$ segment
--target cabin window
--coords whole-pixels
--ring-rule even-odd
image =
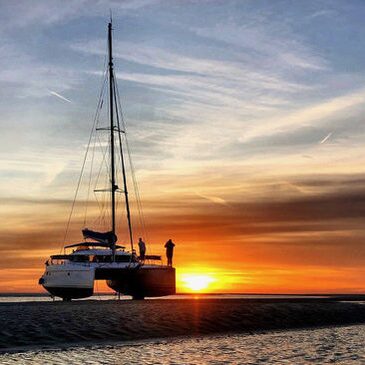
[[[94,257],[94,262],[98,262],[105,263],[112,262],[112,256],[110,255],[98,255]]]
[[[117,262],[130,262],[131,258],[130,256],[126,255],[116,255],[115,260]]]
[[[89,262],[89,257],[86,255],[73,255],[72,257],[72,261],[77,262]]]

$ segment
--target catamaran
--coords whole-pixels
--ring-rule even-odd
[[[130,295],[134,299],[141,299],[175,294],[175,268],[162,264],[161,256],[155,255],[147,255],[142,258],[138,257],[134,248],[134,233],[132,229],[131,212],[128,191],[126,163],[123,148],[127,142],[125,129],[121,121],[123,116],[121,110],[119,94],[114,69],[112,50],[112,21],[108,24],[108,63],[105,69],[105,81],[102,88],[108,89],[108,117],[110,125],[106,128],[96,128],[94,123],[93,130],[98,131],[102,130],[107,132],[108,143],[107,150],[109,156],[107,176],[109,187],[102,189],[95,189],[94,193],[101,192],[107,193],[109,197],[110,223],[110,229],[103,232],[86,228],[82,228],[83,241],[65,245],[61,254],[52,255],[45,265],[45,271],[38,282],[53,296],[60,297],[67,301],[73,299],[89,297],[94,293],[94,280],[105,280],[108,286],[118,293],[124,295]],[[117,244],[117,227],[118,219],[116,206],[117,202],[116,194],[123,194],[130,251],[125,246]],[[98,110],[102,108],[104,99],[99,97]],[[118,177],[122,184],[122,190],[118,185]],[[117,166],[122,171],[118,176],[117,172]]]

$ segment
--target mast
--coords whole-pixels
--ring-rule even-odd
[[[117,129],[119,140],[122,170],[123,180],[125,200],[129,234],[130,238],[131,249],[133,253],[133,237],[128,192],[126,175],[122,144],[120,122],[119,123],[118,105],[116,89],[116,84],[114,78],[112,51],[112,21],[108,25],[108,39],[109,61],[109,87],[110,109],[110,136],[111,168],[111,199],[112,221],[112,231],[115,236],[115,218],[116,214],[115,205],[115,193],[118,187],[115,181],[115,150],[114,133]],[[114,101],[115,103],[117,125],[115,129],[114,122]],[[113,255],[113,262],[115,259],[115,240],[112,247]]]
[[[111,21],[108,25],[108,36],[109,66],[109,85],[110,119],[110,142],[111,164],[111,203],[112,227],[111,227],[113,235],[112,254],[113,252],[113,262],[115,259],[115,205],[115,194],[117,187],[115,183],[115,167],[114,144],[114,118],[113,111],[114,113],[113,96],[113,69],[112,46],[112,24]]]

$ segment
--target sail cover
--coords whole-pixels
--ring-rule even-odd
[[[117,237],[112,231],[104,232],[99,232],[90,230],[86,228],[82,230],[83,235],[85,239],[88,238],[93,239],[99,242],[111,244],[115,243],[117,241]]]

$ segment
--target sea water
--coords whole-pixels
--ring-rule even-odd
[[[201,298],[208,299],[298,299],[303,298],[312,299],[325,298],[325,295],[276,295],[254,294],[178,294],[168,296],[153,298],[148,298],[148,300],[159,299],[169,300],[174,299],[197,299]],[[61,301],[62,299],[57,297],[53,298],[47,294],[10,294],[0,293],[0,303],[38,302]],[[104,294],[94,294],[93,296],[77,300],[130,300],[133,298],[129,296],[122,296],[118,297],[115,293]]]
[[[188,338],[179,338],[117,344],[72,347],[63,349],[43,350],[38,350],[0,355],[0,364],[128,364],[253,364],[292,364],[296,365],[323,364],[365,364],[365,325],[356,325],[352,326],[271,332],[252,334],[237,334]]]

